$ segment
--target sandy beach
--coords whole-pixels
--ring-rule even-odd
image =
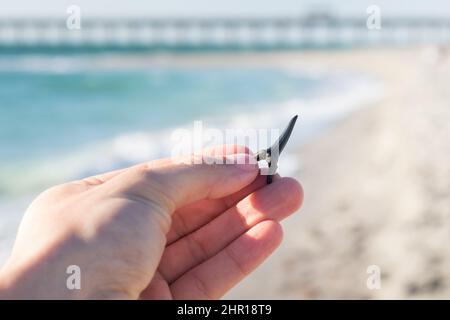
[[[225,298],[298,299],[316,299],[339,298],[349,299],[434,298],[448,298],[450,294],[450,251],[448,247],[450,224],[450,116],[448,84],[450,80],[450,59],[432,48],[414,48],[410,49],[387,49],[278,55],[266,60],[293,67],[316,68],[327,70],[352,70],[370,74],[382,80],[385,87],[385,94],[382,100],[355,112],[298,150],[297,158],[301,168],[296,175],[305,188],[305,202],[301,212],[284,222],[285,238],[280,250],[251,276],[228,294]],[[369,290],[366,284],[369,275],[366,269],[374,264],[381,270],[381,289]]]

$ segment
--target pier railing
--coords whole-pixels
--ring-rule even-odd
[[[210,48],[290,48],[370,45],[435,43],[444,44],[450,43],[450,19],[407,18],[382,18],[379,30],[368,27],[366,19],[350,18],[337,18],[330,16],[315,17],[241,18],[152,18],[124,19],[86,18],[81,20],[81,29],[70,29],[64,19],[0,19],[0,52],[13,48],[66,48],[70,49],[91,48],[134,48],[138,49],[169,48],[205,49]]]

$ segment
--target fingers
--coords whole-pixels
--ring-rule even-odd
[[[220,199],[207,199],[196,202],[186,206],[176,211],[172,218],[172,223],[171,228],[167,236],[167,243],[170,244],[182,237],[201,227],[231,207],[251,193],[267,185],[266,176],[258,176],[252,183],[235,193]],[[273,179],[279,179],[278,174]]]
[[[221,250],[246,231],[260,222],[266,220],[274,220],[279,221],[298,210],[303,199],[303,193],[301,187],[297,181],[291,178],[280,178],[273,183],[251,194],[242,200],[237,204],[201,228],[178,240],[166,248],[160,263],[159,270],[167,281],[171,282],[191,268],[206,260]]]
[[[172,300],[173,298],[170,292],[169,286],[166,280],[157,272],[153,277],[150,283],[145,290],[141,293],[139,298],[142,300]]]
[[[129,168],[122,168],[124,169],[119,169],[101,174],[96,175],[88,177],[78,181],[76,181],[73,183],[83,184],[89,187],[96,186],[101,184],[119,175],[127,170],[129,170]]]
[[[279,245],[282,239],[282,229],[278,222],[267,220],[256,225],[238,238],[228,246],[211,258],[188,272],[171,284],[171,288],[172,294],[175,299],[217,299],[221,297],[230,289],[250,273],[268,257]]]
[[[224,144],[224,145],[215,146],[210,148],[206,148],[202,150],[202,154],[209,156],[219,156],[233,154],[252,154],[251,150],[247,147],[243,145],[228,144]]]
[[[262,188],[263,187],[267,186],[267,176],[258,176],[253,182],[253,183],[247,186],[235,193],[223,198],[223,200],[228,208],[229,208],[235,205],[244,198],[250,194]],[[273,181],[280,179],[280,176],[277,174],[273,176]]]
[[[111,188],[123,195],[128,196],[136,200],[158,205],[171,214],[176,209],[199,200],[220,198],[236,192],[251,183],[256,177],[258,173],[258,168],[249,154],[234,154],[225,156],[193,158],[168,161],[152,162],[120,175],[120,179],[113,179],[114,184]]]
[[[210,157],[227,155],[232,154],[247,154],[251,155],[252,153],[248,147],[241,145],[227,144],[229,145],[224,145],[216,146],[202,150],[202,154]],[[89,187],[99,185],[131,169],[141,167],[142,163],[131,167],[119,169],[112,171],[88,177],[78,181],[72,182],[78,184],[83,184]],[[156,161],[161,165],[167,163],[170,159],[161,159]]]

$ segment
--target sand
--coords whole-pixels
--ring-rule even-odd
[[[301,168],[296,175],[305,188],[305,202],[301,211],[284,222],[285,238],[279,250],[253,274],[229,293],[225,298],[296,299],[335,299],[450,298],[450,89],[450,58],[430,48],[411,48],[407,49],[372,49],[368,50],[278,55],[271,60],[287,65],[332,70],[353,70],[370,74],[384,81],[385,95],[382,100],[357,111],[299,149],[297,158]],[[380,289],[368,289],[368,266],[376,265],[381,273]]]

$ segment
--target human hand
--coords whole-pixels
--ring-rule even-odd
[[[303,199],[302,189],[294,179],[275,177],[273,184],[266,185],[265,176],[258,176],[257,165],[184,164],[166,159],[151,162],[54,187],[41,194],[31,205],[22,220],[11,256],[0,273],[0,298],[71,299],[123,298],[132,299],[218,299],[245,277],[276,249],[283,237],[279,221],[299,209]],[[208,157],[247,158],[251,157],[247,148],[235,146],[230,151],[224,146],[207,152]],[[81,268],[81,290],[70,290],[66,287],[67,269],[72,264]]]

